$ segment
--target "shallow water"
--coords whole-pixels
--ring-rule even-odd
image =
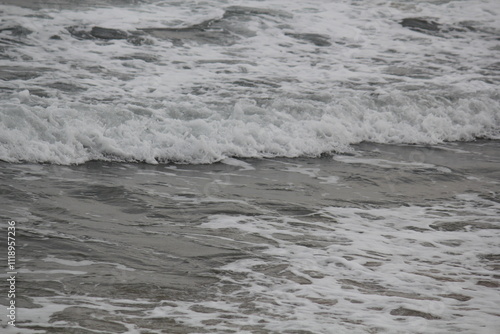
[[[213,165],[158,165],[92,162],[76,166],[1,163],[2,227],[13,218],[17,223],[18,238],[17,327],[12,333],[402,333],[495,333],[500,323],[499,273],[499,170],[500,144],[497,140],[432,146],[363,144],[355,146],[352,154],[328,156],[321,158],[227,160]]]
[[[105,0],[0,0],[0,224],[5,232],[9,221],[16,220],[16,328],[7,325],[7,317],[0,317],[2,331],[16,333],[428,333],[495,333],[500,326],[499,269],[500,97],[499,93],[499,1],[307,0],[221,1]]]

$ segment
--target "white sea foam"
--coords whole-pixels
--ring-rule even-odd
[[[86,260],[77,261],[62,259],[51,256],[48,256],[42,260],[45,262],[52,262],[60,264],[66,266],[88,266],[101,264],[115,266],[117,269],[129,271],[135,271],[135,269],[127,267],[117,263],[103,262],[98,262]]]
[[[320,181],[321,180],[323,181],[320,183],[333,184],[338,184],[338,183],[340,179],[338,176],[328,176],[326,177],[319,177]]]
[[[61,264],[67,266],[88,266],[96,263],[93,261],[86,260],[78,261],[68,260],[56,258],[52,256],[48,256],[42,261],[49,262],[53,262]]]
[[[54,328],[64,329],[66,331],[77,330],[88,330],[80,325],[77,321],[69,321],[61,317],[61,320],[53,320],[49,322],[47,320],[63,313],[71,308],[75,301],[63,296],[57,296],[55,297],[34,297],[33,301],[37,303],[37,308],[30,308],[20,307],[17,309],[19,314],[28,315],[32,325],[39,328],[35,330],[21,326],[10,326],[3,328],[5,333],[33,333],[38,332],[44,328],[48,331],[54,330]],[[136,312],[142,308],[137,305],[143,306],[149,304],[149,301],[142,300],[110,299],[85,296],[78,296],[79,308],[90,310],[92,314],[97,314],[101,311],[107,316],[118,314],[119,316],[123,312]],[[138,327],[125,322],[119,322],[120,318],[113,325],[120,324],[127,334],[140,334]]]
[[[45,274],[52,275],[56,274],[77,275],[83,275],[88,273],[84,271],[66,270],[59,270],[61,269],[53,270],[34,270],[24,269],[20,269],[16,272],[18,272],[22,274],[39,274],[37,275]]]
[[[263,220],[258,218],[243,216],[214,216],[201,226],[211,230],[238,229],[242,235],[257,235],[270,241],[263,251],[264,261],[256,258],[238,260],[223,267],[221,275],[222,282],[242,287],[227,294],[221,294],[220,300],[200,302],[203,306],[214,310],[208,313],[193,312],[189,303],[178,303],[175,308],[179,320],[193,326],[202,326],[205,319],[226,318],[238,309],[238,317],[232,317],[232,324],[258,326],[264,330],[279,331],[285,327],[319,333],[331,333],[334,327],[338,332],[361,333],[376,331],[395,333],[449,332],[456,331],[490,333],[498,322],[497,315],[489,312],[498,307],[498,297],[479,279],[489,280],[495,272],[482,259],[498,250],[495,218],[498,214],[499,204],[472,194],[457,196],[457,200],[429,207],[409,206],[388,209],[371,207],[367,209],[331,207],[322,209],[322,215],[328,219],[309,223],[293,218]],[[150,316],[165,316],[174,311],[173,307],[157,307]],[[224,331],[226,324],[222,321],[209,326],[212,331]],[[256,312],[245,313],[247,307],[259,310],[258,316],[251,316]],[[470,227],[460,225],[462,221],[470,221]],[[252,299],[251,306],[245,304],[246,298]],[[397,318],[398,311],[407,318]]]
[[[346,163],[363,164],[375,166],[383,168],[392,169],[396,168],[415,169],[423,168],[428,169],[434,169],[442,173],[450,173],[452,172],[449,168],[441,166],[437,166],[432,164],[415,161],[411,162],[397,161],[393,161],[382,159],[365,158],[361,157],[345,156],[335,156],[333,159],[340,162]]]
[[[160,2],[118,8],[48,9],[37,11],[2,5],[1,37],[6,45],[0,77],[7,79],[2,82],[0,117],[0,159],[12,162],[26,161],[68,164],[97,159],[103,160],[176,161],[195,163],[209,163],[231,157],[317,156],[323,153],[348,150],[350,144],[368,141],[383,143],[439,143],[445,141],[471,140],[476,137],[499,138],[500,106],[498,95],[497,45],[499,5],[497,1],[425,2],[417,3],[374,1],[295,1],[270,0],[236,2],[229,9],[224,2],[201,3],[188,1],[174,5]],[[87,33],[95,26],[123,30],[140,41],[77,38],[69,33],[68,26]],[[409,29],[399,22],[406,17],[432,18],[449,31],[438,35]],[[142,29],[187,27],[214,19],[210,29],[198,34],[188,32],[175,38],[159,30],[152,34]],[[30,34],[16,33],[8,29],[19,26],[32,30]]]
[[[426,108],[419,108],[415,105],[399,111],[393,106],[390,111],[369,110],[367,105],[358,105],[356,110],[340,105],[333,104],[323,105],[321,109],[310,104],[290,101],[282,103],[277,102],[266,108],[238,104],[238,108],[258,109],[262,112],[260,118],[245,114],[229,117],[196,103],[183,103],[182,108],[190,112],[202,107],[211,116],[197,119],[181,119],[170,117],[167,113],[175,113],[180,106],[171,103],[165,110],[146,109],[151,115],[144,116],[134,113],[135,106],[130,104],[97,104],[90,106],[78,103],[64,105],[36,106],[30,107],[18,104],[15,99],[4,105],[2,110],[0,158],[7,161],[51,162],[64,164],[79,163],[94,159],[142,160],[151,163],[159,161],[175,161],[197,163],[214,162],[230,156],[243,157],[272,157],[277,156],[294,157],[303,155],[316,156],[326,152],[347,150],[349,144],[365,141],[401,143],[436,143],[446,140],[469,140],[477,136],[489,136],[496,133],[499,120],[499,103],[490,99],[489,104],[479,114],[467,107],[472,101],[466,100],[440,110],[440,125],[425,126],[428,119],[435,119],[436,115],[426,115]],[[290,115],[288,108],[304,109],[305,115]],[[40,98],[30,97],[36,104]],[[462,109],[462,113],[458,117],[456,111]]]

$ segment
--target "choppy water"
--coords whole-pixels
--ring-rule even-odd
[[[9,327],[5,315],[0,316],[1,331],[18,333],[496,333],[500,327],[500,220],[499,64],[500,6],[497,1],[200,1],[26,1],[0,0],[0,225],[5,232],[9,219],[17,222],[16,284],[17,328]]]
[[[7,161],[51,162],[65,164],[97,160],[209,163],[228,157],[283,157],[314,156],[330,152],[346,152],[351,144],[367,141],[382,143],[429,143],[499,137],[499,66],[500,4],[496,1],[294,1],[271,0],[238,2],[212,1],[110,1],[111,6],[84,3],[77,7],[73,2],[54,1],[37,9],[3,5],[0,26],[1,64],[0,159]],[[19,1],[22,6],[34,1]]]

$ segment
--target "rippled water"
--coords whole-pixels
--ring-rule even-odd
[[[487,141],[436,146],[397,146],[365,144],[357,146],[354,154],[320,158],[244,160],[229,159],[214,165],[157,165],[92,162],[77,166],[1,164],[2,227],[7,219],[16,219],[18,229],[18,326],[14,333],[390,333],[494,333],[500,322],[498,289],[499,285],[499,142]]]
[[[0,0],[0,227],[7,232],[7,221],[16,220],[16,327],[9,326],[4,314],[0,318],[3,333],[301,333],[496,333],[500,327],[499,260],[500,101],[499,97],[500,5],[497,1],[347,1],[222,1],[100,0]],[[0,297],[1,306],[10,300]]]

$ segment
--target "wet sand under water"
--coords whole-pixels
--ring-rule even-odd
[[[451,143],[432,147],[365,144],[355,146],[352,154],[313,158],[244,160],[230,159],[211,165],[150,165],[138,163],[92,162],[75,166],[0,163],[2,230],[6,231],[8,219],[17,221],[17,329],[8,328],[4,316],[0,325],[13,333],[333,333],[494,333],[500,326],[500,231],[500,141],[479,141],[470,143]],[[0,236],[4,243],[6,232]]]

